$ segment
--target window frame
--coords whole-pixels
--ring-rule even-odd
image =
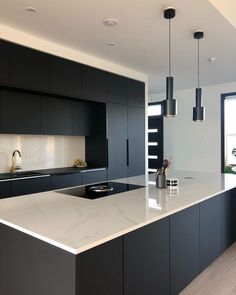
[[[230,93],[225,93],[221,94],[221,172],[224,173],[225,163],[225,99],[228,97],[232,96],[236,96],[236,92],[232,92]]]

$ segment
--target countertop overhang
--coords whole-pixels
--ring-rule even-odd
[[[4,224],[62,249],[76,255],[96,246],[137,229],[203,201],[230,189],[236,187],[236,175],[226,174],[218,174],[181,171],[172,171],[169,177],[177,177],[180,182],[178,194],[172,196],[168,189],[157,189],[155,186],[155,178],[153,174],[146,176],[140,176],[115,180],[113,181],[133,184],[146,185],[146,187],[135,190],[106,197],[94,200],[90,200],[66,195],[59,193],[53,191],[22,196],[0,200],[0,223]]]

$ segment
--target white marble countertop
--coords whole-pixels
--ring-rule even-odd
[[[91,248],[120,236],[200,202],[232,188],[236,187],[236,175],[224,174],[214,174],[178,171],[173,171],[169,177],[177,177],[180,181],[179,194],[172,197],[167,189],[157,189],[155,186],[154,175],[133,177],[116,180],[115,181],[133,184],[147,185],[146,187],[131,191],[93,200],[70,196],[55,192],[47,192],[5,199],[0,200],[0,222],[74,254],[78,254]],[[193,179],[185,179],[185,177],[193,177]]]

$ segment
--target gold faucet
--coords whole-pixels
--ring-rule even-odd
[[[12,155],[12,165],[10,169],[10,172],[14,174],[16,170],[22,169],[21,168],[20,166],[16,165],[15,160],[15,155],[17,152],[20,158],[21,156],[21,154],[19,150],[15,150]]]

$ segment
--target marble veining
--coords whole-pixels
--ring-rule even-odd
[[[120,179],[114,181],[133,184],[147,185],[146,187],[131,191],[94,200],[90,200],[57,193],[58,192],[47,192],[5,199],[0,200],[0,222],[65,250],[74,254],[78,254],[91,248],[134,230],[193,205],[212,197],[222,192],[230,189],[236,187],[236,175],[202,173],[178,171],[173,171],[171,176],[179,178],[180,184],[178,195],[173,196],[168,189],[157,189],[154,184],[154,175],[133,177]],[[194,179],[185,179],[186,176],[192,176]]]
[[[0,173],[8,172],[11,165],[11,161],[12,153],[15,149],[19,149],[22,155],[22,159],[21,164],[22,170],[32,170],[52,168],[56,168],[72,166],[73,163],[76,158],[79,158],[84,161],[85,159],[85,137],[73,136],[56,136],[34,135],[18,135],[0,134]]]

